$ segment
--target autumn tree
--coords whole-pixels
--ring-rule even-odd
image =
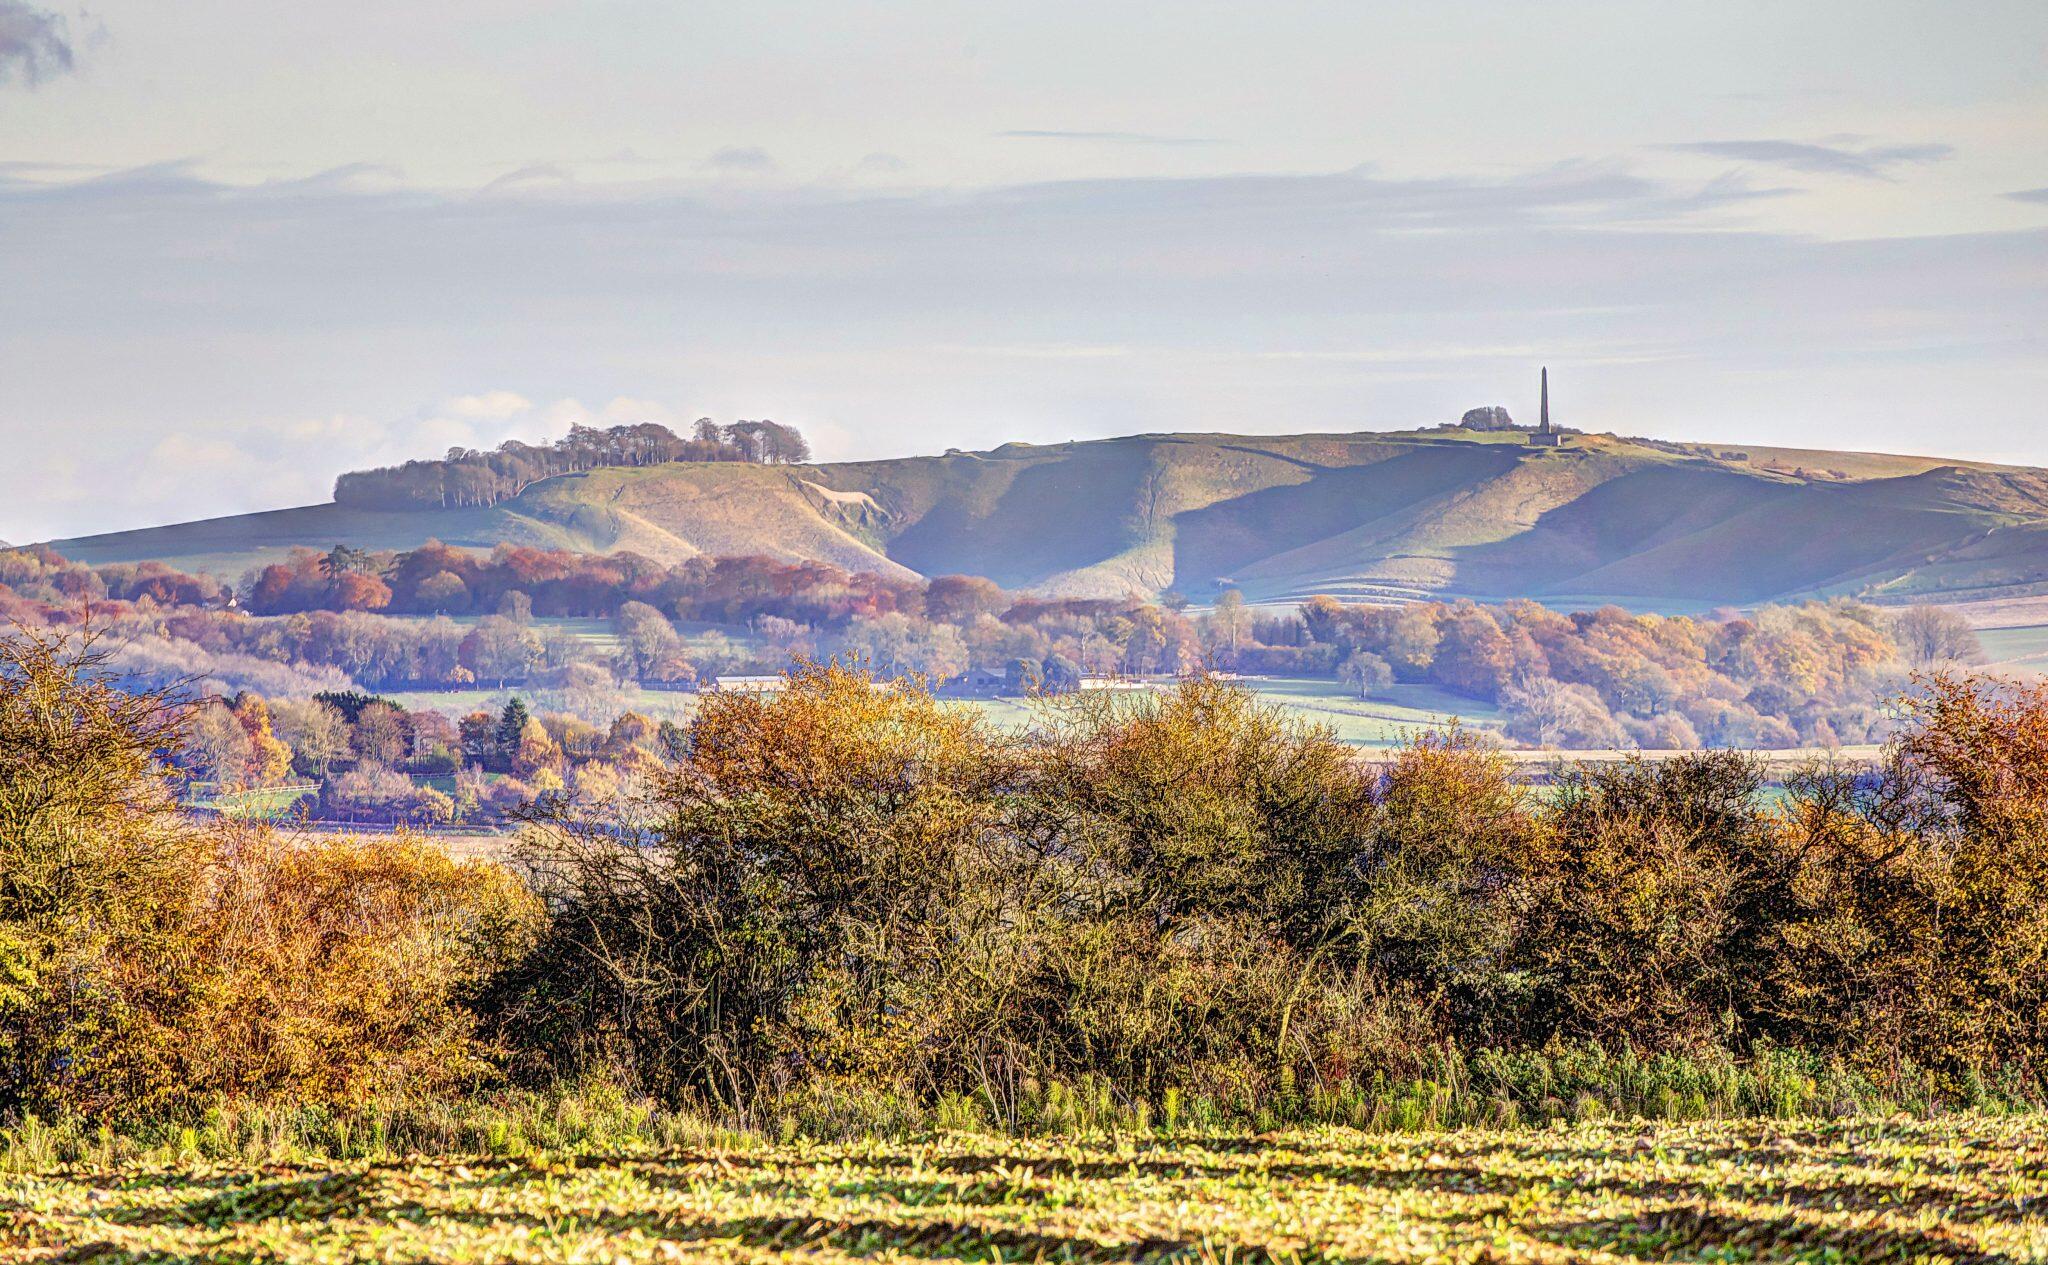
[[[295,765],[308,774],[319,776],[332,764],[349,758],[352,753],[348,723],[339,711],[330,704],[319,700],[279,700],[269,704],[276,734],[293,751]]]
[[[192,713],[181,759],[199,780],[215,783],[226,789],[241,789],[250,783],[255,751],[249,734],[228,707],[218,700],[209,700]]]
[[[2026,1053],[2048,1059],[2048,848],[2048,685],[1935,673],[1905,699],[1907,723],[1888,749],[1888,779],[1874,816],[1887,831],[1913,840],[1932,868],[1925,920],[1941,937],[1940,969],[1921,981],[1923,1011],[1940,1029],[1925,1039],[1942,1061],[1955,1065],[1983,1065]]]
[[[275,735],[271,708],[264,699],[252,693],[244,692],[233,703],[232,714],[248,736],[250,744],[249,775],[254,784],[264,786],[276,785],[285,780],[294,762],[295,754],[291,747]]]
[[[943,575],[932,578],[927,584],[925,592],[925,614],[932,620],[964,626],[971,623],[978,614],[999,615],[1010,606],[1010,598],[994,581],[979,576]]]
[[[683,643],[667,617],[654,607],[640,602],[626,602],[613,618],[613,627],[620,640],[619,666],[629,680],[669,680],[681,678],[687,663],[683,656]]]
[[[420,582],[414,591],[414,604],[437,613],[461,614],[469,610],[471,603],[471,594],[467,584],[460,575],[441,570]]]
[[[1904,608],[1891,620],[1891,632],[1903,657],[1914,666],[1924,668],[1940,665],[1975,664],[1983,661],[1984,650],[1976,632],[1965,618],[1948,608],[1927,604],[1917,604]]]
[[[1233,662],[1243,638],[1249,626],[1249,620],[1242,593],[1234,589],[1224,591],[1216,600],[1207,619],[1211,649],[1227,656],[1227,661]]]
[[[1384,691],[1393,684],[1393,671],[1384,658],[1365,650],[1355,650],[1339,664],[1339,678],[1348,685],[1363,699]]]
[[[198,842],[180,821],[164,760],[185,742],[193,710],[168,690],[130,691],[110,669],[109,651],[92,637],[18,630],[0,639],[0,1112],[38,1105],[99,1082],[117,1093],[129,1071],[117,1059],[122,1033],[148,1021],[110,988],[131,948],[171,935],[195,891]]]
[[[411,748],[411,738],[409,722],[404,712],[394,705],[380,700],[372,703],[360,711],[353,726],[352,743],[355,754],[361,760],[388,767],[395,765],[406,758]]]

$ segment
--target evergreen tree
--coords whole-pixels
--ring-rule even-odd
[[[497,746],[502,753],[512,753],[517,751],[526,725],[531,715],[522,700],[515,696],[508,703],[501,714],[496,731]]]

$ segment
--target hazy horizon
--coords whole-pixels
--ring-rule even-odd
[[[574,421],[773,418],[802,428],[824,461],[1163,431],[1318,432],[1426,427],[1492,403],[1532,421],[1538,364],[1551,366],[1558,421],[1584,429],[1724,443],[1897,452],[2048,466],[2036,416],[2048,387],[2048,7],[2009,1],[1955,9],[1927,3],[1672,6],[1476,3],[1378,10],[1335,4],[1125,6],[764,3],[737,12],[631,0],[597,6],[519,0],[321,10],[216,0],[169,6],[0,0],[0,439],[0,537],[19,542],[320,502],[342,470],[561,433]]]

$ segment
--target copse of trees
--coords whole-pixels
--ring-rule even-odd
[[[701,418],[687,440],[659,424],[648,422],[603,428],[575,425],[562,441],[537,445],[510,440],[491,451],[452,448],[442,460],[413,460],[399,466],[345,473],[338,478],[333,498],[340,505],[377,510],[419,510],[489,506],[516,496],[540,479],[604,467],[635,467],[670,462],[745,462],[767,464],[800,464],[810,461],[809,445],[796,429],[770,421],[741,421],[725,425]]]
[[[387,699],[352,691],[272,703],[253,693],[196,699],[187,706],[186,723],[163,759],[205,801],[290,785],[317,790],[300,809],[324,821],[377,825],[501,824],[537,795],[568,794],[590,802],[612,802],[648,771],[665,747],[659,724],[629,710],[601,728],[564,712],[533,713],[515,696],[499,712],[475,712],[456,723],[435,710],[409,710]]]
[[[1712,619],[1632,613],[1617,607],[1567,613],[1522,600],[1486,607],[1469,601],[1357,607],[1319,596],[1304,605],[1301,620],[1308,638],[1353,673],[1378,675],[1373,659],[1385,664],[1395,680],[1427,683],[1501,707],[1509,736],[1533,745],[1584,749],[1825,746],[1880,740],[1889,721],[1879,701],[1903,687],[1907,666],[1900,657],[1901,620],[1875,608],[1844,601],[1768,607]],[[1948,653],[1915,653],[1919,666],[1956,661]]]
[[[338,547],[324,554],[305,548],[244,578],[241,603],[253,614],[286,614],[319,611],[423,615],[460,615],[502,611],[510,601],[524,617],[608,617],[630,602],[653,605],[681,618],[736,623],[771,615],[817,625],[843,624],[848,619],[922,607],[923,584],[811,562],[791,563],[765,557],[693,558],[672,567],[629,552],[600,555],[502,545],[485,555],[431,541],[417,550],[372,554]]]
[[[67,560],[45,545],[0,549],[0,613],[12,618],[35,611],[29,602],[49,606],[146,603],[158,607],[214,606],[227,600],[230,588],[209,577],[190,575],[158,562],[111,564],[93,567]]]

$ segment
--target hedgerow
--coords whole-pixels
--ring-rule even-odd
[[[0,653],[0,1124],[142,1133],[250,1111],[308,1139],[478,1110],[601,1086],[608,1101],[775,1134],[970,1127],[1022,1132],[1323,1121],[1373,1128],[1515,1123],[1615,1114],[1680,1118],[2008,1105],[2037,1099],[2048,1015],[2048,689],[1937,674],[1903,702],[1904,726],[1877,770],[1814,768],[1773,797],[1753,759],[1728,751],[1562,772],[1553,792],[1534,796],[1482,740],[1459,730],[1417,738],[1381,771],[1227,682],[1198,676],[1163,694],[1106,692],[1058,703],[1028,736],[1000,734],[916,688],[831,665],[800,670],[777,695],[712,695],[629,793],[541,795],[507,865],[461,862],[406,838],[312,843],[178,815],[164,762],[192,714],[169,693],[125,690],[92,642],[21,634]]]

